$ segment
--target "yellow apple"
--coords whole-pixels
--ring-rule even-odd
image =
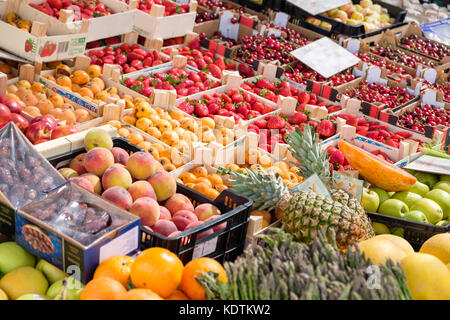
[[[327,11],[328,16],[333,18],[336,14],[338,11],[337,7],[336,9],[329,10],[328,13]]]
[[[351,15],[351,19],[353,20],[357,20],[361,21],[365,18],[364,17],[361,13],[357,12],[355,12]]]
[[[369,6],[373,5],[372,1],[370,0],[361,0],[360,5],[361,7],[366,8],[371,7]]]
[[[348,20],[348,17],[346,12],[342,10],[338,10],[337,14],[336,12],[335,18],[339,18],[340,20],[344,21],[344,22]]]

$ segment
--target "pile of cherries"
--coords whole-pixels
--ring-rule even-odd
[[[241,40],[243,43],[241,47],[234,54],[234,58],[245,63],[252,65],[255,60],[264,60],[273,61],[278,60],[282,64],[287,64],[293,62],[295,59],[289,53],[295,49],[294,45],[284,40],[276,38],[275,35],[265,37],[261,35],[254,35],[252,36],[244,36]]]
[[[409,55],[399,49],[395,49],[390,46],[384,47],[378,44],[376,44],[369,50],[373,53],[404,65],[411,68],[415,69],[419,63],[420,64],[433,68],[435,65],[433,62],[425,60],[423,57],[413,54]]]
[[[425,55],[432,57],[436,59],[442,59],[446,56],[450,56],[450,50],[444,45],[433,41],[429,39],[424,39],[420,38],[416,35],[411,35],[400,39],[401,46],[407,49],[412,50]]]
[[[437,108],[427,104],[422,107],[418,107],[413,110],[407,111],[400,116],[398,120],[398,125],[416,131],[421,132],[425,132],[425,125],[431,126],[442,125],[450,127],[450,112],[449,112],[443,108]]]

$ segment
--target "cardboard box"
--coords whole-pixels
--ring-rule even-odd
[[[87,31],[89,23],[85,23],[81,24],[76,33],[72,32],[65,33],[61,30],[57,33],[51,33],[49,30],[50,26],[47,22],[43,21],[32,15],[27,14],[28,8],[35,10],[26,4],[15,0],[8,0],[0,2],[0,47],[20,57],[33,62],[45,62],[70,59],[84,52],[86,45],[88,36]],[[32,26],[29,33],[4,21],[9,12],[16,12],[22,19],[26,19],[32,21]]]
[[[94,41],[128,33],[133,31],[133,26],[135,15],[135,11],[124,7],[115,0],[100,0],[100,2],[114,11],[116,13],[106,16],[98,17],[90,19],[86,42]],[[59,20],[29,6],[29,3],[41,4],[44,0],[25,0],[21,13],[21,17],[33,21],[37,20],[48,25],[47,29],[48,35],[67,34],[80,33],[82,21],[73,21],[73,15],[70,15],[70,11],[67,15],[61,15]]]
[[[21,246],[34,255],[47,261],[70,274],[75,272],[75,276],[79,276],[82,283],[87,283],[92,277],[98,264],[112,256],[125,255],[138,249],[140,236],[140,218],[120,208],[71,182],[48,194],[47,198],[32,203],[14,212],[15,228],[15,241]],[[70,206],[74,210],[77,203],[81,208],[85,203],[89,207],[108,214],[111,225],[93,235],[91,231],[74,231],[83,229],[86,225],[70,227],[67,223],[58,226],[55,217],[53,222],[47,223],[37,218],[37,210],[48,207],[51,202],[57,205],[59,200],[77,193],[82,195],[80,201],[71,199]],[[57,208],[58,216],[63,214],[64,209]],[[121,223],[117,222],[117,226],[112,225],[120,219]],[[66,227],[68,231],[61,231]],[[67,233],[74,233],[70,237]]]

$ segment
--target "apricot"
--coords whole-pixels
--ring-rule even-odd
[[[33,117],[36,117],[41,115],[40,111],[37,107],[33,106],[28,106],[23,109],[24,112]]]
[[[40,111],[42,115],[46,115],[47,114],[53,109],[53,105],[50,100],[46,99],[42,99],[37,103],[36,107],[39,108]]]

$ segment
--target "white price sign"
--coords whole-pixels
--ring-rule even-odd
[[[231,20],[234,16],[233,12],[228,11],[224,11],[221,15],[220,19],[219,30],[224,37],[232,39],[237,41],[238,40],[239,28],[239,23],[232,24]]]
[[[316,15],[335,8],[351,3],[351,0],[286,0],[290,3],[304,10],[312,15]]]
[[[289,19],[289,15],[283,12],[277,12],[275,16],[275,17],[274,21],[272,21],[276,26],[281,27],[286,27],[287,24]]]
[[[300,192],[302,191],[306,191],[308,190],[326,197],[332,198],[327,188],[317,174],[314,174],[308,178],[292,188],[290,192],[296,191]]]
[[[290,54],[300,61],[326,78],[328,78],[340,72],[357,64],[360,60],[360,59],[341,46],[331,40],[331,39],[325,37],[320,39],[293,51]]]

